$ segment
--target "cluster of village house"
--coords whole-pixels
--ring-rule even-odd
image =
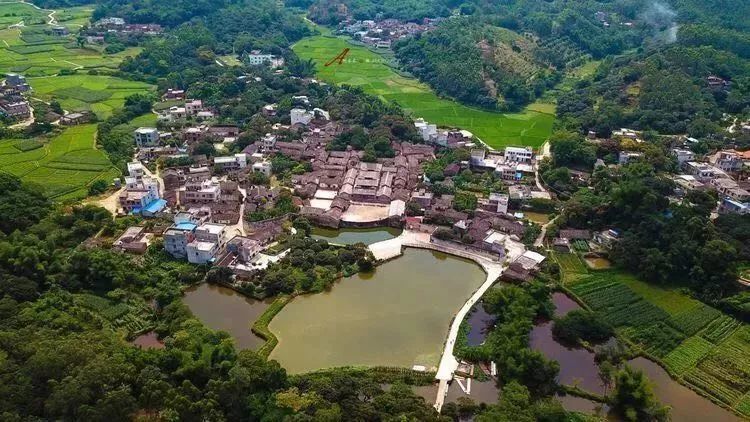
[[[107,17],[95,22],[85,33],[86,42],[90,44],[99,44],[104,43],[106,34],[117,34],[156,35],[163,33],[163,28],[157,24],[141,24],[127,23],[124,19],[116,17]]]
[[[188,155],[191,144],[209,138],[218,146],[231,144],[240,134],[237,126],[203,124],[185,128],[178,134],[162,134],[155,128],[138,128],[133,134],[139,160],[152,160],[158,157],[190,157],[189,165],[161,169],[162,186],[138,160],[128,164],[128,175],[119,197],[120,210],[125,213],[172,218],[173,224],[163,231],[164,247],[173,256],[198,264],[213,263],[230,267],[236,274],[246,274],[258,268],[258,254],[283,232],[283,218],[256,223],[245,222],[242,214],[273,206],[282,188],[271,188],[251,184],[249,175],[253,173],[271,174],[270,156],[279,153],[301,162],[309,162],[312,171],[292,177],[295,204],[300,207],[300,214],[317,224],[331,227],[394,224],[425,231],[433,222],[452,226],[457,233],[469,235],[475,242],[462,242],[460,246],[497,257],[505,256],[504,242],[508,239],[519,240],[523,235],[526,226],[508,213],[509,197],[530,197],[530,188],[515,184],[526,172],[533,171],[535,158],[530,148],[507,148],[501,156],[475,147],[470,161],[452,164],[444,171],[449,177],[468,167],[476,171],[493,171],[512,184],[510,194],[495,193],[480,201],[480,209],[470,218],[468,214],[454,210],[452,195],[435,196],[427,190],[417,188],[427,181],[423,175],[422,164],[434,158],[435,146],[451,148],[476,146],[469,132],[442,130],[422,120],[416,120],[415,125],[425,144],[393,143],[394,157],[363,163],[361,151],[328,151],[326,145],[346,129],[343,125],[331,119],[325,110],[309,107],[310,103],[305,96],[294,97],[289,126],[277,125],[273,129],[287,128],[301,131],[301,140],[289,142],[278,140],[277,134],[269,133],[237,154],[212,157]],[[144,252],[151,235],[136,227],[126,231],[114,245],[121,250]],[[424,210],[425,218],[405,218],[406,203],[417,202]],[[184,92],[169,89],[164,99],[184,100]],[[278,112],[275,104],[263,107],[262,113],[273,117]],[[182,147],[166,146],[165,140],[181,137]],[[533,264],[525,270],[519,268],[519,274],[528,274]]]
[[[682,198],[689,190],[708,190],[712,189],[718,192],[720,200],[717,212],[724,213],[750,214],[750,180],[742,178],[744,168],[750,164],[750,151],[743,152],[731,149],[721,150],[705,157],[699,157],[690,149],[690,145],[699,142],[697,139],[686,137],[671,150],[671,154],[676,158],[680,173],[672,177],[677,186],[675,193],[675,199]],[[618,139],[629,139],[639,143],[643,142],[638,132],[630,129],[623,128],[612,132],[612,137]],[[620,151],[618,155],[618,164],[623,165],[643,157],[643,153],[631,151]],[[750,134],[750,124],[739,124],[739,129]],[[596,139],[596,134],[590,131],[589,138]],[[598,159],[597,166],[605,164]]]
[[[24,76],[13,73],[8,73],[0,86],[0,114],[1,114],[13,120],[24,120],[31,117],[31,108],[28,101],[24,98],[23,93],[29,91],[30,87]]]
[[[359,40],[368,45],[379,48],[390,48],[393,42],[399,39],[426,31],[433,28],[445,18],[425,18],[420,22],[403,22],[396,19],[386,19],[378,21],[371,20],[355,21],[349,20],[342,22],[339,26],[339,31],[349,35],[355,39]]]
[[[750,151],[741,152],[733,150],[721,150],[710,156],[704,161],[696,161],[695,155],[689,149],[677,148],[671,151],[676,158],[684,174],[676,175],[674,179],[678,186],[676,196],[682,196],[686,192],[693,189],[703,190],[708,189],[715,189],[720,195],[719,212],[726,213],[750,214],[750,181],[740,179],[738,175],[745,165],[750,163]]]
[[[158,180],[150,175],[139,161],[128,163],[128,174],[125,178],[126,185],[119,195],[119,204],[123,212],[137,214],[147,217],[159,216],[172,219],[173,224],[161,231],[165,250],[172,256],[197,264],[221,263],[240,272],[253,270],[251,262],[261,250],[279,236],[283,231],[283,219],[270,220],[256,224],[248,224],[251,233],[244,237],[245,224],[240,214],[241,208],[249,209],[253,206],[265,206],[273,203],[273,198],[279,192],[260,186],[251,186],[246,189],[241,189],[238,181],[224,180],[211,176],[211,172],[207,166],[192,167],[185,169],[167,169],[162,178],[164,186],[160,187]],[[126,251],[144,253],[153,235],[141,227],[131,227],[114,243],[114,247]],[[167,212],[167,208],[175,209],[174,213]]]

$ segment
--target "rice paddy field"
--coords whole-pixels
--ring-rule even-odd
[[[39,184],[47,196],[56,200],[79,199],[87,195],[89,185],[99,179],[109,182],[121,173],[114,167],[104,152],[96,148],[95,143],[96,125],[91,124],[71,127],[48,139],[16,140],[12,139],[0,140],[0,170],[16,175],[26,182]]]
[[[616,328],[616,332],[644,354],[664,367],[672,377],[715,402],[746,417],[750,417],[750,352],[750,327],[716,309],[695,300],[673,288],[657,286],[643,282],[629,274],[617,270],[597,271],[588,271],[585,267],[575,264],[576,260],[564,254],[556,254],[556,259],[560,264],[563,272],[574,269],[577,273],[564,279],[569,290]]]
[[[0,73],[16,72],[31,77],[56,75],[63,69],[71,70],[75,69],[88,70],[92,69],[105,70],[114,70],[126,56],[133,56],[140,52],[140,48],[129,48],[122,52],[114,54],[105,54],[101,45],[84,45],[82,49],[76,42],[75,32],[83,25],[87,23],[93,11],[92,7],[80,7],[54,10],[55,25],[66,26],[72,34],[65,36],[55,36],[50,33],[49,14],[54,11],[38,9],[27,3],[0,3]]]
[[[34,97],[46,101],[56,99],[66,111],[92,111],[101,119],[110,116],[114,110],[122,108],[125,98],[136,93],[144,93],[151,89],[150,85],[136,81],[131,81],[109,76],[78,74],[74,75],[32,78],[28,80],[32,87]]]
[[[554,105],[546,103],[534,103],[521,113],[496,113],[468,107],[450,99],[438,97],[432,89],[414,78],[402,74],[394,68],[391,60],[362,46],[353,44],[342,38],[326,34],[305,38],[293,46],[293,50],[304,60],[311,59],[317,64],[318,77],[322,80],[331,83],[359,86],[369,93],[399,104],[416,118],[421,118],[444,127],[457,127],[471,132],[489,146],[499,148],[510,145],[539,147],[550,136],[554,119]],[[342,63],[335,62],[329,66],[324,65],[341,53],[347,47],[349,51]]]

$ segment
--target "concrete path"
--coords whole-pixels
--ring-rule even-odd
[[[557,215],[556,217],[546,223],[541,227],[541,231],[539,235],[536,240],[535,240],[533,245],[536,247],[541,247],[543,244],[544,239],[546,235],[546,233],[548,226],[552,224],[558,217]]]

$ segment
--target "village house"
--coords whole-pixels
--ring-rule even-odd
[[[194,240],[194,233],[197,227],[197,224],[187,221],[176,222],[166,230],[163,235],[164,247],[167,252],[172,256],[176,258],[185,258],[187,255],[187,245]]]
[[[227,243],[225,254],[218,260],[217,265],[229,268],[235,274],[241,276],[250,276],[255,270],[252,264],[252,260],[263,250],[263,246],[258,242],[245,236],[236,236]]]
[[[270,177],[272,173],[272,165],[270,161],[264,160],[266,161],[261,161],[257,162],[252,165],[252,171],[255,172],[260,173],[266,176],[266,177]]]
[[[480,201],[480,204],[484,209],[501,214],[507,214],[508,210],[509,201],[509,197],[507,194],[495,193],[490,193],[489,197],[485,200]]]
[[[692,151],[685,149],[676,148],[672,150],[672,155],[676,157],[679,166],[681,167],[687,162],[695,160],[695,155]]]
[[[262,114],[267,117],[273,117],[277,115],[278,109],[278,105],[276,104],[268,104],[263,106],[262,110]]]
[[[685,164],[685,169],[687,173],[695,177],[699,181],[704,183],[709,181],[717,177],[719,177],[724,173],[720,170],[706,163],[690,161]]]
[[[723,198],[718,209],[719,213],[728,214],[738,214],[743,215],[750,214],[750,202],[742,202],[726,197],[728,198]]]
[[[709,158],[709,163],[725,172],[736,172],[742,169],[744,161],[735,151],[726,150],[718,152]]]
[[[5,85],[14,88],[19,92],[23,92],[27,91],[31,89],[29,85],[25,76],[15,73],[7,73],[5,80]]]
[[[434,194],[431,192],[424,189],[420,189],[412,192],[411,195],[411,200],[415,202],[425,209],[430,207],[433,199]]]
[[[254,50],[249,53],[245,55],[245,61],[248,65],[255,66],[263,65],[268,64],[272,68],[276,68],[280,67],[284,65],[284,59],[271,54],[265,54],[258,50]]]
[[[31,110],[28,102],[20,98],[14,98],[8,99],[3,97],[0,101],[0,114],[4,115],[10,118],[19,120],[31,117]]]
[[[136,144],[139,148],[144,147],[153,147],[159,145],[160,137],[159,132],[156,128],[150,127],[138,127],[134,132],[134,139]]]
[[[506,147],[504,151],[504,157],[506,162],[527,163],[527,164],[532,162],[534,156],[533,153],[533,149],[530,147]]]
[[[204,110],[202,101],[198,99],[192,99],[186,101],[184,108],[187,116],[196,116],[200,112]]]
[[[637,160],[643,157],[643,153],[624,151],[620,151],[618,155],[618,164],[625,165]]]
[[[202,265],[212,263],[224,246],[226,233],[226,226],[221,224],[205,223],[198,227],[193,231],[194,236],[193,240],[186,245],[186,252],[189,263]]]
[[[124,233],[113,243],[113,249],[122,251],[141,254],[145,253],[150,241],[150,237],[148,233],[146,233],[145,228],[140,226],[133,226],[126,229]]]
[[[67,113],[63,115],[60,119],[60,124],[69,126],[72,125],[76,125],[86,123],[92,121],[95,117],[94,113],[87,111],[83,111],[81,112]]]
[[[711,183],[716,189],[721,196],[728,197],[739,202],[747,202],[750,198],[750,192],[740,187],[736,181],[726,178],[711,179]]]
[[[56,36],[61,37],[69,35],[69,31],[66,27],[62,26],[53,26],[50,31],[53,36]]]
[[[162,96],[162,100],[165,101],[170,101],[185,100],[185,92],[184,90],[176,89],[169,88]]]
[[[248,159],[247,154],[241,153],[237,153],[232,156],[214,157],[213,160],[214,166],[221,171],[225,171],[243,169],[247,166]]]
[[[196,180],[196,181],[187,181],[184,186],[180,187],[178,191],[178,196],[180,204],[201,204],[214,203],[218,202],[221,194],[219,180]]]
[[[297,124],[305,126],[309,125],[313,120],[319,119],[325,121],[330,121],[330,114],[326,111],[319,108],[315,108],[311,111],[301,108],[294,108],[290,110],[290,122],[292,126]]]

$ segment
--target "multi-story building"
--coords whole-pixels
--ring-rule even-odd
[[[134,137],[136,145],[140,148],[143,147],[153,147],[159,145],[160,136],[159,132],[156,128],[150,127],[140,127],[134,131]]]
[[[715,178],[720,176],[721,172],[720,170],[708,164],[701,162],[690,161],[685,164],[685,168],[688,174],[692,175],[699,181],[704,183],[709,181]]]
[[[186,249],[188,261],[191,263],[201,265],[211,263],[215,260],[216,256],[219,252],[219,248],[217,244],[212,242],[207,242],[194,240],[188,244]]]
[[[672,154],[676,157],[679,166],[682,166],[684,163],[695,160],[695,155],[692,151],[683,149],[676,148],[672,150]]]
[[[4,99],[0,99],[0,114],[6,115],[10,118],[15,119],[28,119],[31,115],[31,110],[27,101],[23,100],[19,98],[11,100]]]
[[[247,165],[247,154],[242,153],[238,153],[231,156],[214,157],[214,165],[222,170],[235,170],[245,168]]]
[[[252,168],[253,172],[261,173],[268,177],[270,177],[272,173],[272,165],[270,161],[264,160],[265,161],[260,161],[253,164]]]
[[[226,240],[226,226],[222,224],[210,223],[205,223],[195,229],[195,240],[216,243],[220,249],[224,247]]]
[[[487,204],[488,204],[488,210],[499,213],[503,214],[507,214],[508,210],[509,196],[506,194],[494,193],[490,193]]]
[[[135,190],[127,189],[120,194],[119,201],[120,208],[126,213],[139,213],[154,201],[159,200],[158,195],[155,195],[153,191],[148,189],[142,189]]]
[[[213,203],[218,202],[221,194],[220,183],[214,180],[200,180],[198,181],[189,181],[184,186],[179,189],[178,194],[180,203],[184,204],[189,203]]]
[[[276,136],[269,133],[268,133],[260,140],[262,141],[262,145],[263,151],[269,151],[273,150],[277,141],[277,137]]]
[[[188,116],[192,116],[196,115],[203,110],[203,104],[201,100],[197,99],[186,100],[185,107],[185,111]]]
[[[736,152],[732,151],[718,151],[712,158],[711,156],[710,162],[716,167],[726,172],[736,172],[743,168],[744,162],[740,156]]]
[[[276,68],[280,67],[284,65],[284,59],[271,54],[265,54],[257,50],[253,50],[252,52],[246,55],[246,62],[250,65],[255,66],[267,64],[272,68]]]
[[[530,147],[506,147],[504,151],[504,155],[505,161],[509,161],[521,163],[530,163],[533,158],[533,149]]]
[[[191,222],[184,221],[182,222],[177,222],[165,231],[163,237],[165,250],[171,255],[176,258],[183,258],[187,256],[187,245],[194,241],[195,237],[194,233],[197,227],[197,225]]]

